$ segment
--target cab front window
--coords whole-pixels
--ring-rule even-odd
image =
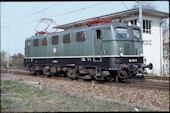
[[[125,28],[116,28],[116,38],[122,39],[127,38],[129,38],[129,34],[127,29]]]
[[[132,31],[135,39],[136,37],[137,39],[141,38],[140,31],[141,30],[133,29]]]

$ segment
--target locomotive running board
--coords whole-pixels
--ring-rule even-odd
[[[95,55],[97,56],[56,56],[42,57],[23,57],[26,59],[40,59],[53,58],[87,58],[92,57],[90,58],[97,57],[121,57],[118,55],[101,55],[103,56],[99,55]],[[124,56],[120,56],[123,57],[144,57],[140,55],[122,55]]]

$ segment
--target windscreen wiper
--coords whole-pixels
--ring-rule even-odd
[[[117,33],[120,37],[121,35],[121,38],[124,38],[121,34]]]

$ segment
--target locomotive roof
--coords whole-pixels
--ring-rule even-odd
[[[72,29],[70,29],[62,31],[54,32],[56,33],[45,34],[37,36],[33,36],[26,39],[27,41],[27,39],[31,39],[36,37],[37,38],[41,38],[46,36],[50,36],[51,35],[52,36],[57,34],[60,33],[60,34],[69,32],[74,31],[81,31],[89,29],[97,28],[98,27],[111,25],[113,23],[109,23],[107,24],[97,24],[93,26],[87,26],[75,27]],[[80,30],[80,28],[81,28],[81,29]]]
[[[127,27],[128,26],[127,23],[123,22],[116,22],[118,23],[113,22],[112,23],[102,24],[98,23],[100,24],[96,24],[92,26],[87,26],[75,27],[71,29],[66,30],[53,33],[49,34],[45,34],[37,36],[33,36],[29,38],[28,38],[25,40],[37,38],[42,38],[46,36],[52,36],[58,34],[69,33],[73,31],[81,31],[85,30],[83,31],[87,30],[97,28],[111,26],[111,25],[118,26]],[[132,25],[133,28],[138,28],[140,27],[136,25]]]

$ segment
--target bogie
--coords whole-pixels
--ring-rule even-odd
[[[31,66],[30,68],[29,66],[29,70],[32,75],[36,76],[37,74],[37,70],[36,72],[35,66]]]

